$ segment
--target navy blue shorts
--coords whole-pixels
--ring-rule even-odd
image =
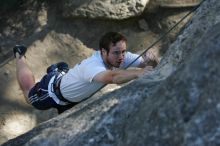
[[[49,95],[48,90],[48,86],[50,79],[57,73],[55,72],[51,72],[47,74],[39,81],[41,82],[37,82],[34,87],[30,90],[29,95],[29,100],[30,104],[36,108],[37,109],[42,110],[46,110],[52,108],[56,108],[58,111],[58,113],[61,113],[77,104],[75,103],[71,103],[67,105],[60,105],[55,102]]]

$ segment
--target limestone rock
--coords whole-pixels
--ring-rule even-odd
[[[188,56],[186,61],[181,65],[177,71],[176,71],[155,90],[152,96],[147,97],[145,101],[141,105],[140,110],[130,118],[126,122],[124,131],[127,131],[123,136],[123,140],[118,144],[131,145],[158,145],[169,146],[173,145],[184,146],[208,146],[219,145],[220,111],[220,102],[219,98],[220,91],[218,88],[220,84],[217,76],[220,76],[219,60],[220,51],[219,47],[220,43],[218,41],[220,38],[220,23],[217,23],[203,35],[202,39],[198,39],[198,44],[193,48],[192,54]]]
[[[194,16],[193,16],[191,24],[187,26],[187,28],[183,33],[179,35],[177,39],[170,47],[164,56],[161,62],[158,67],[159,72],[161,79],[163,75],[165,78],[175,71],[178,67],[178,66],[184,62],[185,58],[189,56],[194,48],[197,44],[199,39],[204,35],[207,30],[217,23],[220,22],[220,14],[215,12],[219,11],[218,10],[220,4],[219,3],[215,3],[215,0],[210,0],[203,2],[206,4],[203,4],[201,8],[196,11]],[[212,10],[210,10],[210,7],[212,7]]]
[[[144,10],[146,5],[149,1],[149,0],[106,0],[89,0],[91,1],[85,0],[65,0],[67,1],[63,1],[63,16],[66,17],[83,17],[88,18],[86,17],[93,18],[97,18],[114,19],[121,20],[119,19],[124,19],[136,16],[141,14]]]
[[[159,6],[164,7],[186,7],[195,6],[199,4],[202,0],[156,0],[156,2]]]
[[[155,6],[168,7],[189,7],[198,5],[201,1],[202,0],[119,0],[89,0],[91,1],[85,0],[79,0],[75,1],[69,0],[65,0],[67,1],[63,1],[62,8],[64,18],[65,17],[74,17],[93,18],[114,19],[119,20],[126,19],[132,17],[141,15],[145,9],[146,8],[149,10],[154,8]]]

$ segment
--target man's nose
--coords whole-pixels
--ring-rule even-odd
[[[121,59],[124,59],[125,55],[125,54],[121,52],[118,57]]]

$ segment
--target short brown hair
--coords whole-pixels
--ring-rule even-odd
[[[111,43],[114,45],[118,42],[122,40],[126,42],[127,44],[127,40],[125,36],[120,33],[116,32],[109,32],[105,34],[104,34],[101,38],[99,42],[99,49],[101,50],[102,48],[106,50],[108,53],[109,51],[110,47],[109,49]]]

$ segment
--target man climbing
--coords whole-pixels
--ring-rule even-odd
[[[138,55],[126,51],[126,45],[127,41],[125,37],[121,34],[116,32],[109,32],[104,35],[100,40],[99,45],[99,50],[94,52],[92,56],[75,65],[73,68],[69,69],[67,63],[62,62],[52,65],[47,69],[47,73],[39,82],[35,83],[35,80],[33,74],[27,65],[25,55],[27,48],[21,45],[16,45],[13,49],[14,55],[16,59],[16,67],[17,79],[20,86],[24,94],[26,101],[30,104],[36,108],[40,110],[45,110],[51,108],[57,108],[59,114],[66,110],[72,107],[83,100],[88,98],[101,87],[106,84],[122,84],[137,78],[141,76],[145,73],[152,70],[152,66],[155,67],[158,63],[157,59],[152,52],[147,52],[145,56],[138,59],[130,66],[138,68],[125,70],[124,68],[138,57]]]

